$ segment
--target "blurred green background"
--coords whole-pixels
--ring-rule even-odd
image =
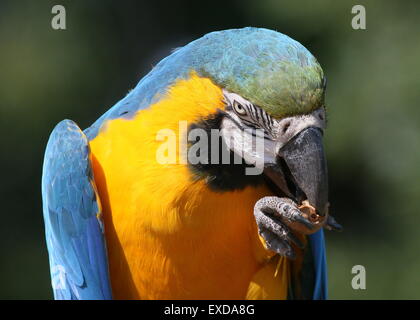
[[[327,233],[330,299],[420,299],[420,261],[418,232],[420,221],[420,1],[311,1],[247,0],[226,2],[210,1],[63,1],[1,1],[0,5],[0,182],[0,194],[2,217],[0,225],[0,299],[52,299],[42,216],[40,186],[43,153],[49,134],[57,122],[65,118],[73,119],[84,129],[122,97],[162,58],[173,48],[180,46],[211,31],[248,26],[264,27],[280,31],[301,42],[318,58],[328,78],[327,105],[329,112],[329,127],[326,134],[326,144],[329,162],[331,211],[345,228],[343,233]],[[56,31],[51,28],[51,7],[56,4],[64,5],[67,12],[67,31]],[[367,12],[367,30],[353,30],[351,26],[351,7],[357,4],[364,4]],[[360,264],[365,266],[367,274],[367,290],[353,290],[351,286],[351,267]]]

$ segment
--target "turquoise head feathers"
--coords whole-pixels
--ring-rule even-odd
[[[123,117],[128,118],[132,117],[138,110],[146,108],[164,96],[167,90],[176,80],[188,78],[193,70],[200,76],[208,77],[214,81],[218,86],[240,95],[254,104],[264,109],[267,113],[276,118],[308,113],[324,105],[325,81],[322,69],[313,55],[300,43],[281,33],[263,28],[249,28],[227,30],[210,33],[176,50],[172,54],[161,61],[148,73],[128,95],[97,120],[93,126],[86,130],[86,134],[91,138],[95,136],[105,120]]]
[[[198,40],[199,47],[211,49],[211,53],[201,53],[211,59],[202,64],[199,70],[203,74],[213,79],[215,83],[229,91],[236,93],[262,108],[273,117],[278,118],[304,113],[308,113],[322,106],[324,102],[325,81],[322,69],[313,55],[298,42],[283,34],[271,30],[254,28],[245,28],[211,33]]]

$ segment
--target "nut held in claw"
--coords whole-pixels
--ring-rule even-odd
[[[304,234],[311,234],[319,230],[323,225],[326,220],[327,216],[321,216],[316,213],[316,209],[306,200],[301,203],[303,204],[298,207],[302,213],[302,215],[306,218],[312,223],[314,227],[313,229],[309,229],[303,225],[298,223],[292,223],[294,224],[292,228],[295,230]]]

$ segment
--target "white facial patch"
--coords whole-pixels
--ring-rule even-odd
[[[242,158],[248,163],[260,168],[269,163],[275,163],[279,150],[289,141],[300,132],[309,127],[315,127],[324,130],[326,125],[325,107],[319,108],[308,114],[292,116],[280,119],[276,119],[270,116],[263,110],[237,94],[223,90],[225,101],[227,105],[232,106],[238,102],[248,114],[237,113],[234,108],[226,111],[228,115],[222,120],[221,129],[222,136],[229,149]],[[249,129],[251,124],[254,130]]]
[[[263,169],[265,164],[268,162],[275,163],[275,155],[272,150],[276,150],[276,143],[274,140],[266,139],[262,133],[262,130],[241,129],[232,121],[228,119],[222,121],[221,131],[221,135],[228,148],[241,158],[248,164],[253,165],[258,168]]]
[[[228,91],[225,89],[223,89],[224,102],[228,105],[233,105],[235,101],[239,103],[244,106],[247,105],[252,105],[252,103],[239,95]]]
[[[283,146],[289,141],[296,135],[305,129],[309,127],[315,127],[324,130],[326,126],[326,121],[325,108],[321,107],[313,111],[312,113],[303,115],[298,115],[285,118],[279,120],[275,120],[272,129],[272,134],[273,138],[277,143],[277,150]]]

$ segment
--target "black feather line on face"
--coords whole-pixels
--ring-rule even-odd
[[[238,114],[234,111],[232,106],[228,105],[226,110],[233,111],[239,118],[242,122],[239,122],[227,112],[220,110],[224,115],[232,120],[236,126],[242,130],[251,129],[251,135],[256,136],[254,130],[259,129],[264,131],[264,139],[271,139],[272,135],[271,130],[272,130],[273,120],[264,110],[256,106],[252,105],[248,105],[243,107],[247,110],[247,114],[245,117]],[[260,114],[260,117],[257,115]]]
[[[220,136],[217,146],[219,149],[219,164],[211,164],[211,154],[212,150],[211,137],[211,130],[216,129],[220,130],[222,121],[225,116],[229,116],[226,112],[219,110],[218,112],[198,122],[191,124],[188,129],[188,132],[193,129],[198,128],[203,129],[206,131],[208,139],[208,147],[207,151],[208,158],[207,164],[194,164],[188,163],[188,168],[189,168],[193,178],[197,180],[204,179],[212,191],[230,191],[243,189],[248,186],[256,186],[264,183],[264,179],[263,175],[246,175],[245,172],[246,167],[253,167],[245,163],[238,164],[234,164],[234,155],[232,151],[228,151],[226,145]],[[222,164],[222,156],[223,152],[228,152],[230,156],[229,164]],[[243,128],[240,124],[230,117],[239,128]]]

